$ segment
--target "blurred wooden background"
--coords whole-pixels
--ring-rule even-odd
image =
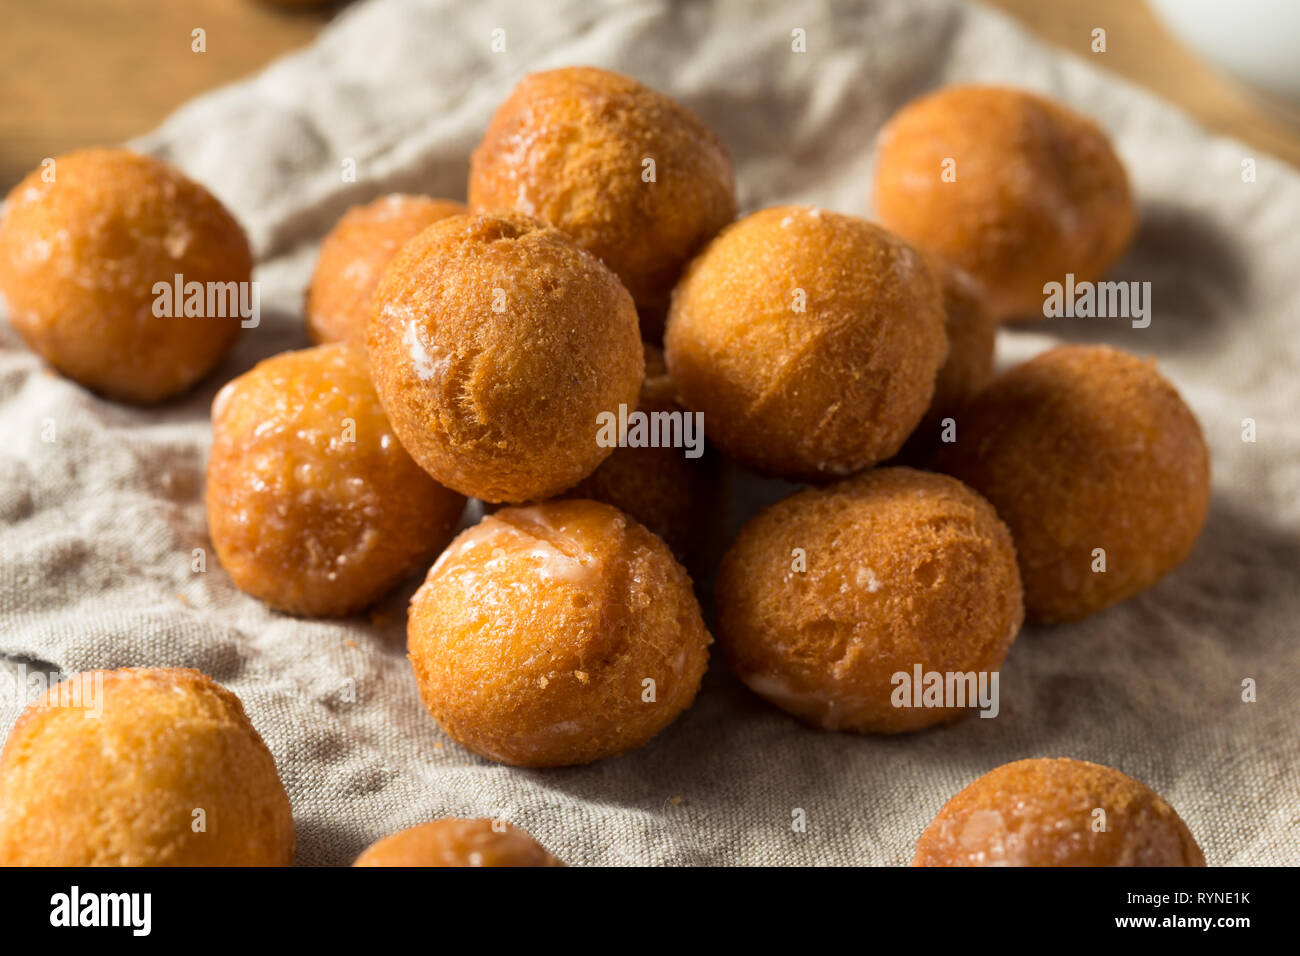
[[[43,158],[80,146],[114,144],[152,128],[177,106],[197,94],[249,74],[282,53],[309,42],[345,1],[281,0],[0,0],[0,190],[5,191]],[[1193,114],[1205,125],[1300,165],[1300,129],[1258,102],[1231,80],[1218,75],[1173,38],[1142,0],[986,0],[1019,19],[1050,42],[1146,86]],[[1106,28],[1108,52],[1094,55],[1090,50],[1092,28]],[[197,26],[207,30],[207,53],[191,52],[191,31]]]

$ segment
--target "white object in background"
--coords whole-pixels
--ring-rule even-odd
[[[1292,118],[1300,119],[1300,2],[1292,0],[1150,0],[1151,4],[1167,25],[1182,41],[1223,70],[1267,97],[1290,113]]]

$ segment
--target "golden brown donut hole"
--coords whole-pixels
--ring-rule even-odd
[[[251,253],[241,227],[205,188],[155,158],[118,149],[86,149],[55,158],[53,166],[34,171],[11,190],[0,225],[0,288],[9,306],[11,323],[32,349],[62,374],[109,398],[132,403],[156,403],[185,391],[210,372],[234,344],[241,330],[240,293],[251,304]],[[201,315],[184,315],[194,282],[204,290]],[[182,302],[174,301],[175,276],[182,276]],[[159,282],[171,289],[163,299]]]
[[[947,357],[936,375],[933,398],[921,422],[905,444],[898,460],[909,463],[924,463],[932,450],[950,430],[945,420],[952,419],[954,428],[957,414],[992,378],[998,321],[987,306],[983,292],[973,278],[939,257],[927,254],[927,262],[941,289],[948,349]]]
[[[1077,281],[1096,281],[1124,254],[1136,230],[1137,214],[1127,175],[1106,134],[1095,123],[1055,102],[1021,90],[980,86],[949,86],[907,104],[881,129],[875,175],[874,206],[879,223],[904,238],[940,254],[975,277],[986,289],[993,311],[1002,319],[1043,317],[1044,285],[1073,273]]]
[[[308,333],[316,343],[342,341],[364,350],[367,326],[373,294],[388,264],[404,244],[429,225],[448,216],[464,214],[467,210],[462,203],[413,195],[391,194],[349,209],[324,239],[305,299],[304,310]]]
[[[85,672],[54,687],[22,713],[0,752],[0,866],[284,866],[293,862],[294,828],[290,805],[271,754],[234,695],[195,670],[162,668]]]
[[[1114,769],[1080,760],[1039,758],[1016,761],[990,771],[953,796],[918,839],[913,866],[1205,866],[1205,857],[1185,823],[1165,800],[1143,784]]]
[[[1082,617],[1150,588],[1189,555],[1205,522],[1210,498],[1210,458],[1197,420],[1172,384],[1158,373],[1154,363],[1107,346],[1063,346],[1048,351],[996,377],[958,416],[956,442],[940,447],[935,465],[970,485],[991,501],[1014,535],[1029,618],[1043,623]]]
[[[501,509],[460,534],[437,560],[413,598],[408,621],[408,651],[425,706],[447,733],[473,752],[498,762],[533,767],[583,764],[641,747],[692,703],[707,665],[709,637],[687,574],[660,539],[612,506],[588,500],[556,500],[530,506]]]
[[[547,71],[526,76],[497,111],[471,159],[469,201],[476,210],[512,209],[556,225],[608,265],[622,281],[643,313],[645,338],[656,341],[662,333],[663,313],[674,283],[688,260],[736,215],[734,179],[730,159],[718,138],[693,114],[672,99],[620,74],[588,66]]]
[[[548,498],[567,489],[592,472],[613,450],[598,441],[598,417],[623,405],[634,408],[645,370],[636,314],[631,298],[612,272],[560,231],[524,216],[509,214],[452,216],[429,227],[404,246],[387,271],[375,295],[367,340],[373,382],[398,436],[413,458],[442,485],[490,502],[518,502]]]
[[[880,468],[826,487],[804,490],[761,511],[745,525],[723,558],[714,591],[721,647],[733,671],[754,692],[807,723],[824,729],[879,733],[908,732],[962,716],[975,701],[960,709],[951,701],[918,707],[915,695],[896,698],[897,674],[968,672],[987,675],[997,670],[1020,628],[1024,613],[1011,536],[986,500],[949,477],[903,468]]]
[[[338,343],[277,355],[226,385],[214,400],[212,413],[214,438],[207,473],[206,504],[210,536],[222,563],[238,587],[276,608],[303,615],[338,616],[360,611],[384,595],[404,577],[419,569],[446,544],[464,505],[464,497],[440,486],[415,464],[398,441],[378,401],[366,370],[364,353]]]
[[[355,867],[556,867],[564,864],[524,831],[502,820],[444,818],[399,831],[372,844],[353,862]]]
[[[665,540],[675,555],[697,580],[711,572],[720,558],[729,528],[730,474],[728,464],[715,449],[705,446],[699,458],[688,458],[683,447],[632,447],[617,447],[593,473],[562,494],[567,498],[588,498],[605,502],[623,511]],[[645,345],[646,375],[636,410],[652,415],[658,413],[691,415],[675,401],[675,391],[659,348]]]
[[[761,210],[728,227],[692,264],[674,292],[665,341],[666,363],[684,406],[703,413],[708,437],[740,464],[768,475],[823,482],[843,477],[894,455],[917,425],[931,401],[936,375],[947,352],[941,294],[921,256],[907,244],[864,220],[812,207],[787,206]]]

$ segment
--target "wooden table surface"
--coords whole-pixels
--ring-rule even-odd
[[[6,190],[42,159],[80,146],[114,144],[151,129],[176,107],[198,93],[248,75],[282,53],[309,42],[343,3],[251,0],[0,0],[0,139],[0,190]],[[1260,104],[1234,82],[1218,74],[1172,37],[1142,0],[988,0],[1058,46],[1146,86],[1191,113],[1206,126],[1300,165],[1300,128]],[[1099,25],[1107,30],[1107,53],[1091,53],[1091,31]],[[191,31],[200,26],[206,31],[206,53],[191,51]]]

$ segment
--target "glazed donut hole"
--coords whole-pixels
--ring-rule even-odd
[[[271,754],[234,695],[194,669],[127,669],[80,673],[55,686],[22,713],[0,752],[0,866],[285,866],[293,862],[294,828],[290,805]]]
[[[635,306],[616,276],[559,230],[515,213],[448,217],[422,231],[399,252],[376,290],[368,332],[368,354],[375,388],[405,449],[436,481],[467,496],[494,503],[542,500],[563,492],[591,473],[613,450],[598,441],[598,415],[636,404],[645,369]]]
[[[948,354],[936,377],[931,402],[919,425],[907,440],[899,459],[911,463],[924,463],[935,446],[946,437],[954,437],[957,418],[961,410],[992,379],[998,321],[986,304],[983,291],[972,277],[938,256],[929,253],[925,259],[941,289]]]
[[[1185,823],[1165,800],[1141,783],[1116,770],[1076,759],[1025,759],[1004,765],[982,776],[952,798],[927,827],[918,842],[912,866],[1205,866],[1204,855]]]
[[[976,694],[963,706],[918,706],[916,695],[898,696],[898,689],[917,674],[973,673],[989,687],[1023,620],[1021,589],[1011,536],[990,505],[974,491],[946,476],[902,468],[880,468],[829,486],[804,490],[761,511],[745,525],[723,558],[714,590],[720,645],[733,672],[753,691],[790,714],[819,729],[896,734],[958,719],[976,705]]]
[[[729,226],[691,265],[673,295],[665,341],[666,364],[686,408],[703,413],[707,436],[737,462],[764,475],[814,482],[836,480],[894,456],[917,426],[932,400],[936,375],[947,353],[941,292],[921,256],[907,244],[867,221],[814,207],[785,206],[761,210]]]
[[[617,507],[663,539],[675,556],[697,580],[706,576],[715,568],[725,544],[728,527],[730,496],[730,475],[727,462],[705,444],[702,424],[676,402],[674,385],[668,375],[661,350],[647,343],[644,347],[646,374],[635,410],[648,416],[675,415],[682,423],[682,448],[667,442],[656,444],[626,444],[616,448],[591,474],[557,497],[594,499]],[[650,429],[660,429],[653,418],[647,418]]]
[[[31,348],[61,374],[110,399],[133,403],[156,403],[181,394],[207,375],[235,344],[251,298],[251,253],[240,225],[206,189],[155,158],[118,149],[87,149],[59,156],[21,181],[9,194],[0,224],[0,290],[9,305],[11,324]]]
[[[339,342],[276,355],[226,385],[212,403],[213,442],[207,470],[206,503],[209,533],[222,564],[239,588],[279,610],[310,616],[341,616],[363,610],[432,558],[447,543],[466,499],[439,485],[415,464],[396,438],[367,374],[363,354]]]
[[[662,349],[649,343],[642,343],[645,374],[636,405],[629,409],[626,437],[590,475],[554,497],[598,500],[621,510],[661,538],[697,581],[712,573],[724,549],[729,529],[732,477],[729,462],[707,443],[701,416],[684,409],[676,399],[676,388],[667,370]],[[485,513],[492,513],[505,506],[484,501]],[[612,409],[601,425],[616,425],[617,417]],[[640,427],[631,422],[631,413],[644,414]]]
[[[641,747],[673,721],[694,699],[707,664],[709,637],[689,578],[662,540],[610,505],[587,500],[558,500],[501,510],[461,533],[436,561],[412,600],[408,622],[408,652],[425,706],[446,732],[474,753],[497,762],[533,768],[583,764]]]
[[[881,225],[905,239],[941,255],[975,277],[985,287],[992,310],[1002,319],[1043,317],[1044,284],[1064,281],[1068,272],[1079,281],[1097,281],[1126,251],[1136,230],[1137,212],[1125,170],[1106,134],[1095,123],[1060,104],[1025,91],[985,86],[950,86],[913,101],[896,113],[880,132],[873,205]]]
[[[937,468],[962,480],[992,502],[1014,536],[1029,618],[1039,623],[1081,618],[1149,589],[1190,555],[1208,514],[1211,481],[1209,455],[1198,422],[1173,385],[1158,373],[1154,363],[1107,346],[1065,346],[1052,349],[998,376],[961,413],[955,442],[941,446],[934,460]]]
[[[463,819],[445,818],[399,831],[372,844],[353,862],[355,867],[555,867],[565,865],[527,833],[507,822],[487,819]]]
[[[467,208],[459,202],[395,193],[349,209],[324,239],[304,302],[306,324],[309,335],[318,344],[341,341],[364,350],[371,300],[385,269],[403,245],[430,224],[446,217],[467,213]]]
[[[647,435],[617,447],[590,475],[556,497],[593,499],[614,506],[663,539],[673,553],[698,582],[712,573],[725,548],[730,515],[731,475],[728,463],[705,443],[702,423],[675,401],[675,389],[667,372],[661,349],[644,344],[646,374],[635,411],[651,416],[674,415],[682,422],[682,445],[654,438],[655,445]],[[654,418],[646,418],[648,434],[661,436],[664,432]],[[484,507],[489,514],[501,506],[488,503]]]
[[[469,201],[475,211],[514,210],[555,225],[604,262],[625,285],[642,314],[644,336],[654,342],[662,335],[664,312],[672,288],[687,261],[736,215],[735,185],[731,162],[721,142],[695,115],[670,98],[618,73],[582,66],[527,75],[497,111],[471,158]]]

